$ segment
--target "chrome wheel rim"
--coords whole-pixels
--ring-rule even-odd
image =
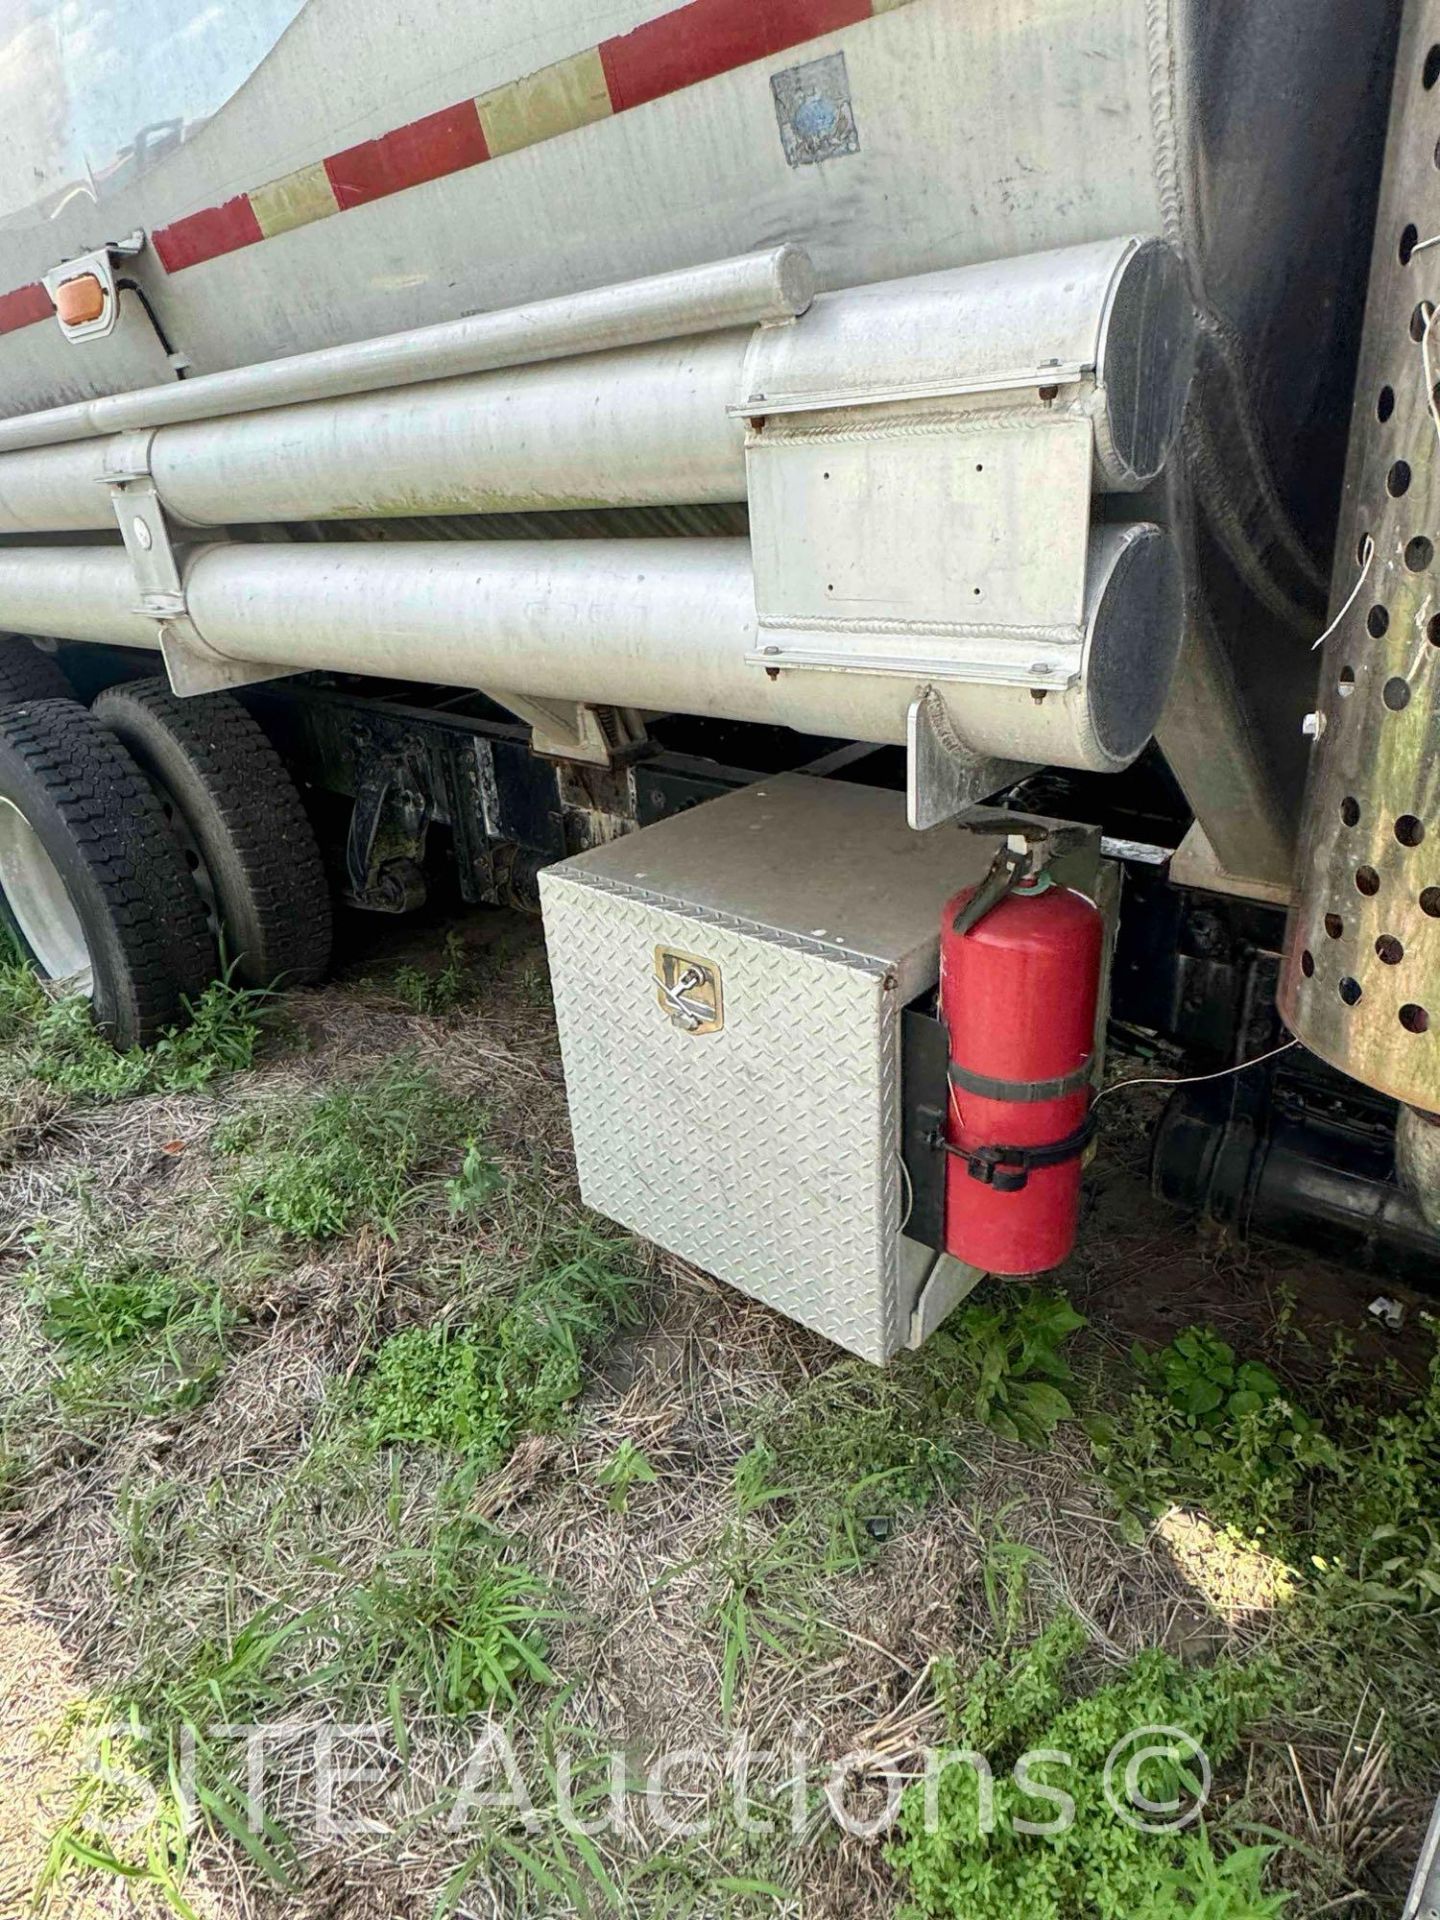
[[[81,922],[59,872],[26,816],[12,801],[0,797],[0,884],[7,906],[42,975],[88,998],[93,994],[93,966]]]

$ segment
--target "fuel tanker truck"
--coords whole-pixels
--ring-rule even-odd
[[[435,891],[543,911],[581,1188],[592,1206],[874,1362],[921,1341],[979,1276],[1049,1271],[1072,1245],[1110,1021],[1148,1033],[1177,1085],[1153,1141],[1156,1189],[1212,1217],[1424,1276],[1440,1244],[1440,0],[553,0],[382,7],[365,0],[7,1],[0,41],[0,877],[9,924],[37,968],[124,1046],[152,1041],[223,963],[256,985],[314,981],[331,962],[333,905],[400,915]]]

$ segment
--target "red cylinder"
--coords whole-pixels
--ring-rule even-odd
[[[1093,902],[1071,889],[1043,882],[1022,883],[963,934],[953,924],[974,893],[970,888],[947,904],[942,925],[939,1010],[949,1035],[950,1070],[948,1139],[968,1156],[991,1147],[1047,1147],[1073,1139],[1084,1125],[1091,1098],[1090,1076],[1104,948],[1104,918]],[[1022,1276],[1043,1272],[1067,1258],[1078,1229],[1082,1161],[1078,1150],[1058,1164],[1026,1167],[981,1152],[977,1160],[948,1155],[945,1247],[957,1259],[994,1275]]]

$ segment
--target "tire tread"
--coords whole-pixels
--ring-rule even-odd
[[[214,952],[202,906],[177,843],[148,782],[117,740],[82,706],[69,698],[26,702],[0,712],[0,767],[7,757],[44,795],[62,820],[100,894],[123,953],[128,980],[113,982],[118,1000],[115,1039],[121,1044],[147,1044],[184,1018],[186,999],[197,998],[214,974]]]
[[[163,730],[180,749],[203,787],[240,868],[262,951],[238,956],[237,974],[246,984],[295,986],[317,981],[329,965],[332,931],[330,894],[320,851],[303,802],[281,758],[256,721],[234,697],[221,693],[179,699],[162,678],[114,685],[99,697],[93,711],[143,761],[143,734],[152,728]]]
[[[0,709],[32,701],[55,699],[73,699],[73,692],[60,666],[50,655],[41,652],[22,637],[0,634]]]

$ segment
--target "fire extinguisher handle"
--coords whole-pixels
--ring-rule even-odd
[[[1031,872],[1031,856],[1028,850],[1021,850],[1007,844],[999,848],[984,879],[956,915],[953,922],[954,932],[963,936],[969,932],[1009,894],[1022,878]]]
[[[1043,874],[1050,861],[1085,841],[1086,828],[988,809],[977,809],[974,818],[958,822],[962,831],[987,834],[1003,832],[1006,839],[997,850],[987,875],[953,920],[954,931],[962,936],[968,933],[1021,882]]]

